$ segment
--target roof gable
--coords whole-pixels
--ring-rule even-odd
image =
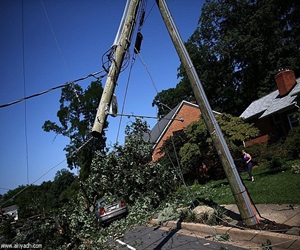
[[[185,122],[185,117],[178,117],[178,115],[183,107],[187,105],[188,106],[192,108],[197,109],[199,110],[199,106],[196,104],[191,103],[187,101],[184,100],[174,108],[162,119],[155,125],[148,135],[146,135],[148,141],[155,143],[158,143],[164,135],[174,121],[174,120],[178,120],[182,119],[182,122]],[[199,117],[195,117],[195,120],[199,119]],[[219,113],[215,111],[212,112],[220,114]],[[144,135],[144,139],[145,141],[145,137]],[[201,115],[201,110],[200,113]]]
[[[280,96],[278,90],[274,91],[267,95],[259,99],[252,102],[240,116],[246,119],[248,119],[253,118],[257,116],[259,120],[260,119],[269,116],[279,111],[294,105],[293,102],[295,102],[297,98],[300,93],[300,78],[298,78],[295,85],[291,91],[286,95],[284,96]]]
[[[157,123],[156,124],[150,132],[149,134],[144,136],[144,140],[147,140],[155,143],[160,140],[164,133],[175,119],[179,120],[180,119],[185,119],[182,117],[177,117],[178,113],[182,107],[184,105],[188,105],[195,108],[199,108],[198,105],[188,102],[183,100],[183,101],[174,108],[163,118]]]
[[[7,207],[2,208],[2,212],[5,214],[13,211],[18,210],[18,206],[16,205],[12,205]]]

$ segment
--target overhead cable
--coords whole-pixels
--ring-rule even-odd
[[[103,78],[106,74],[99,76],[101,77],[96,77],[96,75],[97,75],[103,72],[104,71],[99,71],[94,73],[93,73],[81,78],[79,78],[75,80],[68,82],[62,85],[57,86],[41,92],[39,93],[34,94],[20,99],[12,102],[0,105],[0,108],[2,108],[13,105],[26,100],[29,99],[45,94],[49,92],[57,89],[62,88],[69,85],[74,83],[77,82],[84,80],[90,77],[94,77],[97,79]]]
[[[44,5],[43,0],[40,0],[42,6],[47,19],[49,25],[54,39],[61,56],[66,70],[70,78],[70,73],[68,69],[66,61],[63,55],[62,51],[60,47],[57,39],[52,25],[49,18],[48,14]]]
[[[13,199],[28,188],[29,186],[34,184],[51,171],[60,165],[64,162],[69,158],[74,157],[77,153],[93,139],[92,135],[91,137],[81,144],[81,146],[76,149],[71,153],[69,157],[65,157],[67,158],[63,160],[62,161],[51,168],[38,178],[34,181],[26,186],[16,194],[10,198],[10,199],[0,205],[2,206],[8,202],[9,201]],[[5,188],[0,188],[3,189]]]
[[[121,116],[119,122],[119,124],[117,132],[116,143],[118,143],[118,140],[121,127],[123,114],[125,108],[125,104],[128,91],[129,84],[132,71],[133,66],[135,62],[135,57],[133,54],[131,64],[128,77],[125,90],[123,102],[122,106],[121,115],[118,116]]]
[[[24,32],[24,1],[22,1],[22,66],[23,80],[23,84],[24,96],[26,96],[26,80],[25,61],[25,45]],[[28,137],[27,130],[28,132],[27,125],[27,105],[25,100],[24,105],[24,125],[25,139],[26,157],[26,166],[27,180],[27,184],[29,184],[29,170],[28,151]]]
[[[180,121],[182,122],[185,120],[182,118],[170,118],[164,117],[160,118],[156,116],[150,116],[142,115],[126,114],[120,113],[122,114],[114,114],[115,116],[119,116],[123,117],[124,116],[129,118],[132,117],[140,118],[145,119],[143,118],[159,119],[174,120]],[[111,115],[110,113],[109,115]]]

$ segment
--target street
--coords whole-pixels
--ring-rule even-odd
[[[131,231],[125,234],[123,239],[116,240],[119,244],[119,249],[144,250],[174,249],[188,250],[205,249],[217,249],[221,250],[230,249],[230,250],[247,249],[245,248],[239,247],[228,244],[225,242],[215,241],[214,242],[212,238],[208,239],[198,237],[194,234],[190,236],[185,235],[180,233],[178,229],[171,230],[167,231],[162,229],[158,227],[154,227],[138,226]]]

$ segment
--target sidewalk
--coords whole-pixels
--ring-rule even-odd
[[[283,204],[285,205],[271,204],[257,204],[259,205],[255,205],[262,220],[267,219],[271,221],[275,221],[277,223],[284,224],[295,227],[300,227],[300,204],[293,205],[289,205]],[[228,212],[231,218],[235,220],[239,220],[240,218],[239,211],[236,204],[232,204],[234,205],[222,205]]]
[[[171,221],[162,224],[162,226],[167,228],[167,230],[174,229],[180,229],[177,233],[190,234],[188,235],[194,234],[198,237],[212,238],[213,241],[216,237],[216,236],[229,234],[229,244],[241,246],[247,249],[262,249],[262,245],[268,241],[271,242],[272,250],[282,249],[299,250],[300,248],[300,204],[292,206],[288,205],[266,204],[262,204],[258,205],[255,205],[260,215],[260,221],[269,220],[281,224],[285,224],[293,227],[290,231],[284,234],[283,233],[273,232],[262,230],[254,230],[236,227],[235,226],[240,219],[240,215],[236,205],[222,205],[227,212],[228,216],[232,219],[232,227],[218,226],[212,226],[196,223],[190,223]],[[158,221],[154,219],[150,221],[150,224],[157,225]]]

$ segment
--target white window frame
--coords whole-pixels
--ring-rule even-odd
[[[292,113],[288,115],[288,119],[290,127],[291,128],[292,128],[299,125],[299,113],[297,112],[293,112],[295,113]],[[298,115],[298,119],[294,119],[293,117],[297,117]],[[294,125],[292,124],[298,124],[296,125],[292,126]]]
[[[280,116],[277,112],[276,114],[274,114],[272,115],[273,121],[274,124],[278,124],[281,123]]]

